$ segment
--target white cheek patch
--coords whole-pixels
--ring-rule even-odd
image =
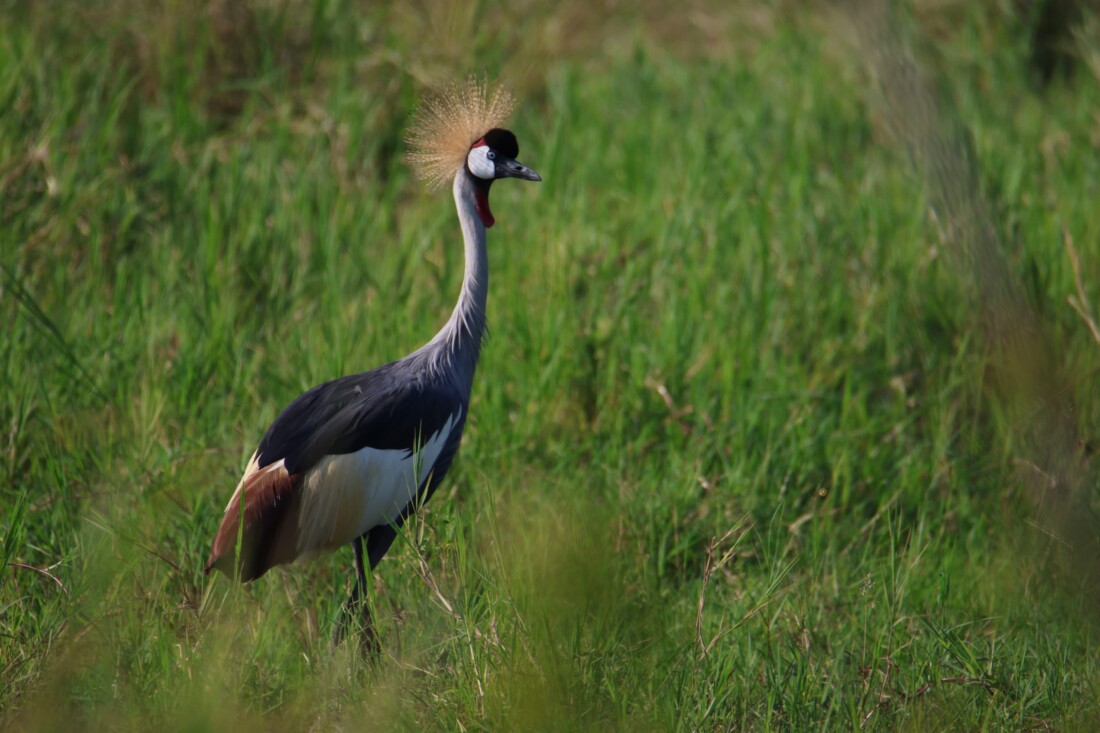
[[[467,158],[467,164],[470,171],[479,178],[487,180],[491,180],[495,178],[495,165],[493,160],[488,157],[490,150],[488,146],[484,145],[470,149]]]

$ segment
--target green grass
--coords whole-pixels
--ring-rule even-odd
[[[1021,311],[1035,314],[1039,380],[1055,388],[1063,433],[1037,417],[1049,406],[987,337],[980,291],[927,212],[928,188],[899,144],[860,56],[830,17],[792,3],[674,12],[655,3],[606,15],[592,2],[362,7],[353,0],[256,2],[243,14],[180,0],[50,4],[2,0],[0,10],[0,667],[0,725],[14,729],[387,730],[1093,729],[1100,717],[1094,525],[1035,507],[1035,476],[1072,477],[1072,507],[1088,506],[1096,487],[1087,461],[1100,425],[1095,379],[1100,346],[1065,299],[1076,291],[1062,230],[1077,242],[1087,295],[1099,301],[1100,232],[1097,38],[1080,36],[1075,75],[1039,89],[1027,74],[1027,19],[962,3],[924,8],[902,21],[944,97],[943,125],[968,130],[976,173]],[[327,640],[348,581],[349,553],[275,572],[245,589],[200,571],[223,508],[250,452],[277,411],[309,385],[401,356],[427,340],[444,321],[458,292],[462,252],[450,195],[424,192],[403,163],[402,129],[429,83],[469,71],[505,76],[522,96],[512,127],[543,184],[495,187],[489,341],[479,369],[465,442],[446,484],[374,573],[374,602],[386,654],[375,666]]]

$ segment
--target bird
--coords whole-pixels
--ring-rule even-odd
[[[439,188],[450,180],[464,246],[465,266],[460,293],[450,317],[430,341],[407,356],[366,371],[323,382],[297,397],[279,413],[260,441],[226,507],[204,570],[207,575],[215,569],[243,583],[257,580],[274,567],[351,546],[354,571],[352,590],[335,625],[333,643],[339,643],[352,619],[360,618],[365,647],[378,651],[377,633],[366,600],[368,577],[392,545],[403,523],[434,493],[452,465],[466,425],[474,377],[486,331],[488,276],[486,231],[496,223],[488,201],[493,181],[508,178],[541,182],[541,175],[516,160],[519,150],[515,134],[504,127],[514,107],[513,96],[500,84],[472,78],[450,84],[420,105],[406,134],[409,164],[430,188]]]

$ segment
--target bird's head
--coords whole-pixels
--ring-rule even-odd
[[[539,174],[516,160],[518,153],[518,143],[514,134],[509,129],[493,128],[472,144],[466,157],[466,172],[474,179],[478,214],[486,228],[493,226],[495,220],[489,207],[488,195],[490,186],[494,180],[505,178],[515,178],[532,181],[541,181]]]
[[[495,223],[488,202],[489,189],[494,180],[510,177],[540,182],[540,175],[517,161],[518,145],[515,135],[501,126],[506,123],[513,106],[512,96],[502,87],[472,78],[463,85],[453,83],[434,96],[426,99],[413,119],[406,138],[409,146],[409,160],[415,171],[433,187],[441,186],[457,176],[466,176],[473,183],[478,214],[485,227],[490,227]]]

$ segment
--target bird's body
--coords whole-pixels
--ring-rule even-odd
[[[339,548],[376,529],[380,535],[374,545],[379,559],[394,538],[393,530],[444,476],[459,445],[467,407],[457,390],[430,384],[411,388],[391,383],[399,361],[369,372],[340,379],[319,386],[302,395],[282,412],[257,449],[226,511],[226,520],[216,539],[210,565],[233,575],[241,494],[245,494],[245,524],[250,531],[242,538],[240,576],[243,581],[257,579],[274,566]]]
[[[453,172],[453,192],[464,241],[466,266],[460,295],[450,319],[431,341],[406,357],[371,370],[326,382],[302,394],[281,412],[262,439],[228,505],[206,566],[247,581],[258,578],[274,566],[353,544],[358,582],[348,603],[348,610],[360,603],[364,589],[363,544],[372,569],[390,547],[402,522],[432,494],[447,472],[459,446],[468,413],[471,390],[484,332],[488,279],[485,229],[494,223],[487,203],[491,181],[508,176],[539,181],[538,175],[513,160],[518,150],[513,134],[495,127],[501,114],[499,99],[474,86],[452,97],[464,106],[465,151]],[[448,148],[428,147],[427,175],[438,178],[440,166],[455,164],[455,140],[447,140]],[[449,110],[440,104],[429,110],[436,124],[454,124],[442,116]],[[476,113],[492,118],[489,131]]]

